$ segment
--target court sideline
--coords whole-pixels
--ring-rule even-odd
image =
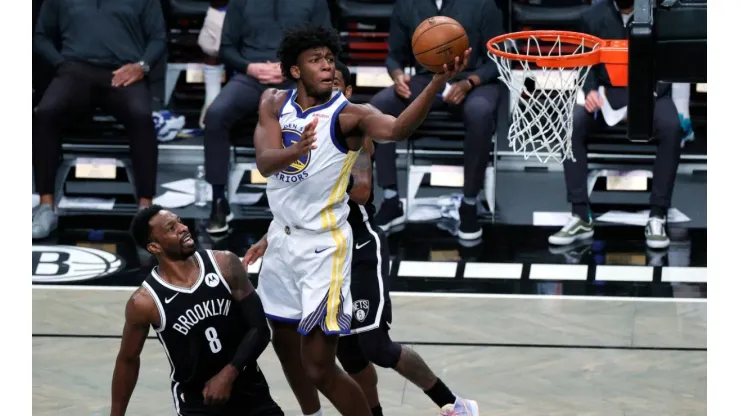
[[[393,297],[394,319],[392,332],[395,339],[412,345],[453,390],[479,401],[484,415],[679,415],[706,414],[706,299],[563,298],[530,296],[487,296],[431,294],[399,294]],[[134,288],[46,287],[33,287],[33,410],[35,415],[83,416],[109,413],[110,380],[122,325],[124,303]],[[129,415],[174,414],[169,386],[169,366],[157,341],[149,338],[144,349],[139,381],[131,402]],[[379,369],[379,391],[386,416],[435,415],[435,408],[421,392],[392,371]],[[289,416],[301,414],[270,346],[258,361],[272,387],[273,395]],[[337,415],[327,404],[325,414]]]

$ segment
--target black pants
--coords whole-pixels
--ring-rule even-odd
[[[667,210],[671,205],[671,200],[680,157],[682,132],[677,111],[670,95],[664,95],[656,100],[654,116],[654,137],[658,145],[653,170],[653,185],[649,205]],[[587,137],[595,131],[606,126],[600,112],[596,120],[593,113],[588,113],[583,106],[576,106],[574,111],[572,145],[575,162],[569,159],[563,163],[565,175],[568,201],[572,204],[588,204],[587,174],[588,176],[586,142]]]
[[[439,97],[434,104],[433,109],[437,110],[447,108],[454,112],[461,112],[465,126],[464,151],[464,187],[463,192],[465,197],[476,197],[483,186],[485,170],[490,159],[490,152],[492,148],[492,138],[495,128],[495,118],[499,97],[499,84],[487,84],[475,88],[470,92],[460,106],[447,105]],[[431,76],[427,75],[413,76],[409,84],[412,96],[408,101],[396,95],[394,87],[385,88],[372,98],[371,103],[383,113],[398,117],[412,100],[418,96],[431,80]],[[393,187],[397,186],[396,156],[396,144],[392,143],[376,144],[375,156],[378,184],[383,188]]]
[[[68,121],[78,120],[81,115],[90,111],[93,105],[100,105],[104,111],[112,115],[123,124],[130,141],[132,164],[136,189],[140,198],[152,198],[155,194],[158,153],[157,139],[152,118],[152,97],[145,79],[126,87],[111,87],[112,70],[77,62],[66,62],[60,68],[34,111],[33,124],[33,151],[32,158],[37,192],[42,195],[54,193],[56,173],[60,159],[62,132]]]
[[[230,154],[230,145],[229,134],[232,127],[238,120],[248,115],[257,113],[260,98],[265,89],[272,87],[285,88],[291,88],[294,84],[289,82],[278,86],[262,84],[256,79],[244,74],[238,73],[232,77],[209,107],[204,118],[205,127],[204,136],[206,180],[213,185],[227,185]]]

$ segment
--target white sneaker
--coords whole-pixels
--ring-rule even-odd
[[[553,245],[569,245],[578,240],[584,240],[593,237],[594,233],[594,226],[592,221],[586,222],[578,216],[574,214],[562,229],[548,238],[548,242]]]
[[[664,218],[654,217],[650,217],[645,227],[645,231],[646,245],[652,249],[662,249],[667,248],[670,244],[670,240],[665,231],[665,224],[666,220]]]

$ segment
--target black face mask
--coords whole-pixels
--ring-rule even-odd
[[[615,0],[615,2],[617,6],[620,10],[628,9],[634,6],[634,0]]]

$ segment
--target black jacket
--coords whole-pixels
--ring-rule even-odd
[[[67,60],[80,61],[99,66],[111,68],[117,68],[126,64],[143,61],[152,66],[163,57],[166,46],[166,32],[161,6],[158,0],[44,0],[34,32],[33,43],[34,51],[55,67]]]
[[[474,73],[480,77],[483,84],[492,82],[500,76],[496,65],[487,55],[487,49],[486,44],[490,39],[503,33],[503,25],[501,13],[493,0],[445,0],[442,9],[438,10],[434,0],[396,0],[390,24],[389,53],[386,64],[389,73],[415,63],[416,74],[429,73],[424,68],[414,62],[411,40],[416,27],[427,18],[438,15],[450,17],[459,22],[466,30],[472,49],[468,69],[457,78],[466,78]]]
[[[231,69],[241,72],[245,72],[248,64],[268,61],[277,62],[277,50],[284,30],[307,24],[332,28],[327,0],[231,0],[228,4],[221,38],[220,55],[222,61]]]
[[[625,25],[621,14],[613,1],[608,0],[588,8],[582,17],[582,31],[605,40],[614,39],[628,39],[629,31]],[[627,89],[620,87],[612,87],[606,69],[602,63],[592,67],[585,81],[583,88],[585,94],[598,89],[599,86],[604,86],[611,106],[615,108],[623,107],[628,104]],[[671,89],[668,83],[659,82],[656,91],[658,97],[668,94]],[[631,22],[631,18],[627,22],[627,27]],[[644,59],[653,59],[651,56]]]

